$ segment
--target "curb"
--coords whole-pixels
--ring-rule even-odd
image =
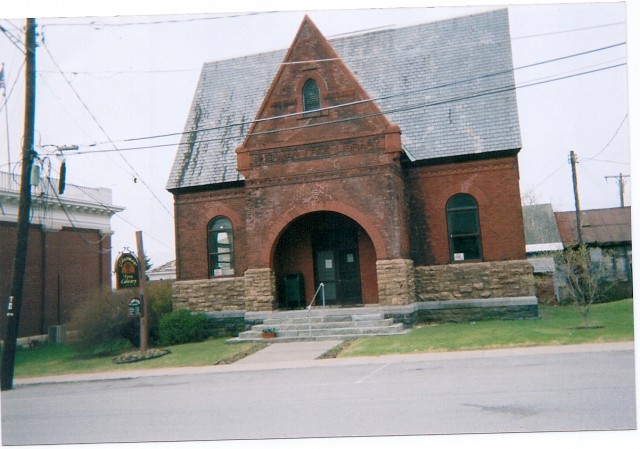
[[[634,342],[621,342],[558,346],[542,346],[447,352],[430,352],[426,353],[326,359],[304,359],[283,362],[235,363],[227,365],[215,365],[195,367],[187,367],[144,369],[127,371],[115,371],[81,374],[74,374],[16,379],[13,386],[20,386],[82,382],[91,382],[115,380],[128,380],[149,377],[213,374],[220,373],[306,368],[329,366],[348,366],[368,364],[372,365],[392,363],[415,362],[444,360],[490,358],[548,354],[608,351],[634,351]]]

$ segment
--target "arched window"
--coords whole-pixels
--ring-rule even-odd
[[[232,224],[228,218],[224,217],[217,217],[208,224],[208,244],[209,266],[209,277],[228,276],[234,276],[234,257],[233,234]]]
[[[447,221],[448,225],[450,254],[451,260],[457,262],[471,260],[478,260],[482,258],[479,215],[477,202],[471,195],[465,194],[456,194],[449,199],[446,206]]]
[[[315,80],[309,78],[305,83],[302,89],[303,105],[303,109],[305,112],[310,111],[314,111],[320,109],[320,93],[319,88]]]

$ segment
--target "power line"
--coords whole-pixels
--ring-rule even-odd
[[[155,199],[168,214],[173,218],[173,214],[169,210],[162,202],[155,193],[126,158],[119,152],[117,147],[104,128],[99,122],[95,116],[81,98],[73,86],[65,76],[45,44],[44,47],[51,60],[61,73],[62,77],[74,93],[76,97],[80,102],[93,120],[99,128],[108,139],[111,144],[125,162],[132,170],[136,177],[135,179],[139,179]]]
[[[584,160],[587,162],[592,162],[590,161],[597,162],[608,163],[624,165],[630,165],[630,162],[616,161],[606,160],[589,158],[589,159]]]
[[[0,107],[0,113],[7,105],[9,100],[20,77],[20,73],[21,73],[25,65],[24,61],[23,61],[19,68],[18,75],[15,79],[9,90],[8,95],[7,94],[5,98],[6,98],[4,103]]]
[[[141,230],[142,228],[126,218],[121,214],[121,212],[114,209],[101,201],[84,188],[83,193],[94,201],[94,202],[102,207],[107,211],[113,215],[111,216],[118,218],[136,230]],[[47,177],[48,182],[50,183],[55,195],[57,200],[62,208],[64,209],[66,214],[69,221],[75,229],[75,227],[72,222],[72,220],[66,210],[66,207],[57,193],[55,189],[55,186],[51,184],[51,180]],[[149,237],[159,243],[166,248],[171,249],[163,240],[157,238],[145,231],[145,235]]]
[[[628,117],[628,111],[611,138],[605,146],[594,156],[589,158],[585,158],[584,161],[589,161],[610,163],[626,165],[631,165],[627,162],[612,161],[595,159],[596,157],[602,153],[610,144],[616,136],[620,130],[622,126]],[[551,174],[545,178],[535,186],[526,193],[531,193],[537,189],[541,185],[547,181],[557,173],[561,169],[564,167],[564,163],[551,173]]]
[[[173,73],[178,73],[195,72],[200,70],[200,68],[195,68],[191,69],[174,69],[152,70],[136,70],[126,71],[122,70],[118,71],[66,71],[62,72],[63,74],[84,75],[94,76],[95,75],[127,75],[150,74]],[[61,73],[57,71],[47,70],[39,70],[39,73]]]
[[[277,129],[253,133],[249,133],[246,135],[255,135],[268,134],[305,128],[321,126],[330,124],[341,123],[359,119],[367,118],[381,115],[385,115],[439,105],[475,98],[516,90],[516,88],[525,88],[540,85],[584,75],[611,69],[626,65],[626,63],[602,68],[542,81],[532,82],[526,85],[516,86],[515,85],[481,91],[472,95],[463,96],[432,103],[426,103],[399,108],[392,110],[383,111],[356,117],[352,117],[343,119],[313,124],[308,124],[294,127]]]
[[[626,25],[626,22],[616,22],[586,27],[570,29],[568,30],[560,30],[553,32],[549,32],[533,34],[517,36],[512,36],[511,39],[514,40],[554,35],[568,33],[583,31],[614,26]]]
[[[72,214],[68,211],[66,205],[63,203],[56,190],[56,187],[53,185],[50,176],[45,176],[47,181],[50,189],[54,193],[56,200],[62,209],[73,230],[78,234],[83,242],[88,246],[90,250],[94,251],[100,254],[104,254],[108,253],[112,250],[112,246],[104,250],[96,250],[92,245],[98,245],[102,243],[107,236],[106,234],[97,241],[91,241],[86,238],[82,233],[80,229],[75,226],[74,221],[71,217]],[[44,202],[48,201],[45,197]],[[108,210],[111,209],[104,207]],[[45,193],[46,197],[48,195]]]
[[[74,22],[55,23],[57,22],[46,23],[45,26],[51,26],[55,27],[60,26],[87,26],[96,28],[103,27],[119,27],[145,25],[157,25],[177,23],[185,23],[201,21],[219,20],[261,15],[277,13],[281,11],[262,11],[258,12],[252,12],[235,14],[220,16],[221,15],[202,17],[189,17],[159,20],[141,21],[133,22],[135,21],[116,23],[110,23],[94,21],[88,22],[79,22],[73,23]]]
[[[577,57],[626,45],[626,41],[615,44],[546,60],[537,62],[506,70],[491,73],[435,86],[408,91],[399,92],[377,97],[360,100],[322,108],[317,110],[320,112],[371,102],[375,102],[389,99],[400,96],[412,96],[417,94],[452,86],[472,82],[497,76],[512,73],[517,70],[521,70]],[[199,132],[212,131],[234,127],[241,127],[257,123],[299,116],[303,115],[304,111],[270,117],[205,128],[198,130]],[[125,139],[117,142],[131,142],[136,141],[179,136],[191,133],[193,131],[177,132]],[[172,146],[173,144],[142,147],[142,149],[168,146]],[[96,146],[114,142],[97,142],[87,146]]]
[[[595,158],[599,156],[602,152],[604,152],[615,138],[622,127],[625,121],[627,120],[628,116],[628,111],[623,118],[620,124],[616,130],[613,135],[604,147],[596,154],[593,157],[585,159],[588,160],[595,160]]]
[[[476,98],[549,83],[620,67],[627,64],[623,63],[598,69],[563,76],[551,79],[546,79],[541,81],[531,82],[519,86],[511,85],[480,91],[473,94],[456,97],[436,102],[420,103],[420,104],[362,115],[354,116],[336,120],[313,124],[307,124],[294,127],[282,128],[254,133],[250,133],[247,135],[256,135],[295,130],[341,123],[373,117],[383,115],[389,115],[410,110],[430,107],[462,101],[468,99]],[[73,154],[73,156],[87,154],[140,150],[175,146],[175,142],[170,144],[163,144],[113,149],[109,149],[82,151]],[[246,122],[240,123],[230,124],[198,130],[198,132],[217,130],[229,128],[263,121],[267,119]],[[153,138],[173,136],[190,133],[190,132],[170,134],[153,137]],[[205,143],[218,140],[219,139],[202,139],[197,141],[197,143]],[[149,139],[149,138],[129,139],[126,141],[131,141]],[[285,116],[279,116],[276,118],[282,118]],[[339,106],[344,108],[345,104]]]
[[[24,45],[20,39],[15,36],[8,30],[1,25],[0,26],[0,31],[2,31],[16,48],[23,54],[27,53],[26,52],[26,48],[25,50]]]

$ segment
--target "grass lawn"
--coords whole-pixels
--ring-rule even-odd
[[[32,349],[21,349],[16,352],[14,377],[19,378],[45,376],[75,373],[85,373],[121,370],[121,371],[138,369],[212,365],[252,353],[264,346],[260,344],[224,344],[225,338],[207,339],[203,342],[178,345],[164,347],[172,352],[160,357],[133,363],[117,364],[112,362],[113,357],[102,357],[80,358],[71,346],[61,345],[43,346]]]
[[[465,350],[548,345],[560,345],[633,340],[633,322],[632,299],[593,306],[590,315],[590,329],[581,329],[582,322],[575,308],[571,306],[556,307],[540,306],[540,320],[492,321],[426,325],[412,329],[410,333],[402,336],[372,337],[353,340],[343,346],[337,357],[368,356],[403,353]],[[171,353],[158,358],[124,364],[114,364],[111,357],[80,358],[71,347],[63,345],[44,346],[33,349],[21,349],[17,351],[14,377],[18,378],[77,373],[171,367],[212,365],[240,358],[261,348],[265,344],[224,344],[225,338],[217,338],[198,343],[185,344],[166,347]]]
[[[553,345],[561,345],[621,341],[632,341],[634,336],[633,329],[633,307],[631,299],[592,306],[589,318],[590,329],[580,328],[583,324],[575,306],[539,306],[540,319],[532,320],[507,320],[425,325],[413,329],[409,334],[402,336],[376,337],[359,339],[348,342],[339,353],[337,357],[370,356],[404,353],[464,350]]]

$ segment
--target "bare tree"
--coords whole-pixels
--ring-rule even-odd
[[[601,263],[593,263],[590,252],[586,245],[580,244],[572,248],[566,249],[559,258],[558,263],[558,268],[567,280],[566,291],[581,315],[585,328],[589,328],[589,312],[591,307],[594,302],[603,297],[607,289],[612,285],[603,281],[606,280],[605,266]]]

